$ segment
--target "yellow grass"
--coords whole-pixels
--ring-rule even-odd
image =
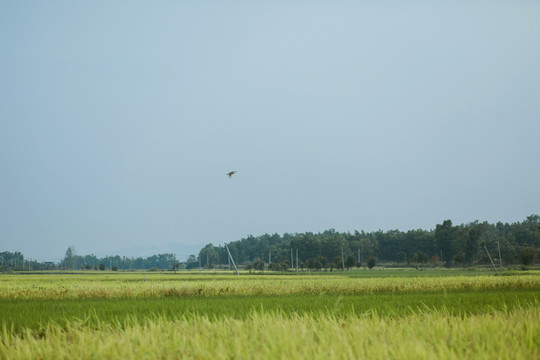
[[[127,274],[104,276],[72,275],[56,276],[11,276],[7,275],[0,277],[0,299],[51,299],[74,298],[114,298],[137,297],[240,295],[283,295],[336,294],[348,295],[361,294],[371,294],[383,292],[449,291],[460,290],[468,291],[496,289],[502,287],[523,289],[540,287],[540,275],[506,276],[400,277],[370,278],[351,278],[344,276],[243,276],[239,277],[227,276],[198,277],[191,275],[159,275]]]
[[[411,315],[392,320],[376,315],[338,319],[325,315],[317,318],[309,316],[283,317],[278,314],[255,313],[244,320],[227,318],[218,320],[203,317],[172,321],[159,318],[143,324],[134,321],[130,323],[92,327],[76,322],[70,324],[66,329],[51,324],[40,336],[29,332],[20,336],[15,336],[4,330],[0,344],[0,358],[5,359],[197,359],[325,359],[540,359],[540,312],[536,309],[515,309],[511,311],[465,317],[453,317],[440,312]]]

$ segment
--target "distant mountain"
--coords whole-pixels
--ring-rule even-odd
[[[191,244],[184,244],[171,242],[169,243],[156,245],[149,247],[133,247],[120,249],[113,251],[104,252],[96,254],[99,257],[103,257],[111,255],[117,255],[136,258],[141,257],[145,258],[154,255],[169,253],[175,254],[177,259],[180,261],[185,261],[189,255],[198,255],[199,252],[205,245]]]

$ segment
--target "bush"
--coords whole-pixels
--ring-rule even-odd
[[[264,271],[265,263],[261,260],[257,260],[253,263],[253,267],[255,270]]]
[[[348,270],[356,265],[356,258],[354,256],[350,255],[349,255],[345,261],[345,266],[347,269]]]
[[[376,264],[376,258],[372,257],[370,257],[369,259],[368,257],[367,264],[369,269],[371,270]]]
[[[522,261],[522,265],[526,266],[534,264],[535,260],[536,260],[537,254],[536,249],[533,247],[527,247],[522,249],[521,254]]]

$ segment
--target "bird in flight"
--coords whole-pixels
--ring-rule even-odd
[[[232,176],[233,175],[237,172],[235,171],[230,171],[230,172],[226,174],[230,179]]]

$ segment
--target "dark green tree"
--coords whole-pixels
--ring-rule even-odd
[[[453,260],[454,260],[455,263],[460,264],[464,263],[466,258],[465,255],[465,254],[462,250],[455,255]]]
[[[437,223],[435,233],[435,238],[437,245],[439,251],[442,251],[442,260],[446,262],[449,267],[451,259],[453,259],[455,252],[453,245],[455,238],[455,230],[452,224],[451,220],[445,220],[442,225]]]
[[[427,254],[426,253],[422,251],[418,251],[416,255],[417,262],[420,263],[424,264],[428,262],[429,258]]]
[[[199,256],[202,262],[202,265],[206,267],[211,268],[218,264],[220,256],[219,255],[218,248],[214,247],[211,243],[207,245],[199,252]]]
[[[405,263],[407,260],[407,253],[403,251],[398,251],[400,252],[396,253],[396,259],[398,262]]]
[[[336,256],[334,259],[333,264],[337,271],[338,270],[343,268],[343,262],[341,257],[340,256]]]
[[[533,265],[537,257],[537,252],[535,248],[533,247],[526,247],[521,250],[521,260],[522,264],[526,266]]]
[[[321,264],[321,268],[326,268],[328,265],[328,260],[324,255],[323,257],[322,255],[317,257],[317,261]]]
[[[480,245],[480,240],[482,236],[486,230],[486,224],[474,224],[470,227],[468,237],[464,251],[464,260],[470,264],[476,256],[478,252]]]
[[[345,259],[345,266],[347,269],[348,270],[356,265],[356,258],[354,256],[350,255]]]
[[[264,261],[260,260],[255,260],[253,264],[253,268],[262,272],[264,271],[265,264]]]

